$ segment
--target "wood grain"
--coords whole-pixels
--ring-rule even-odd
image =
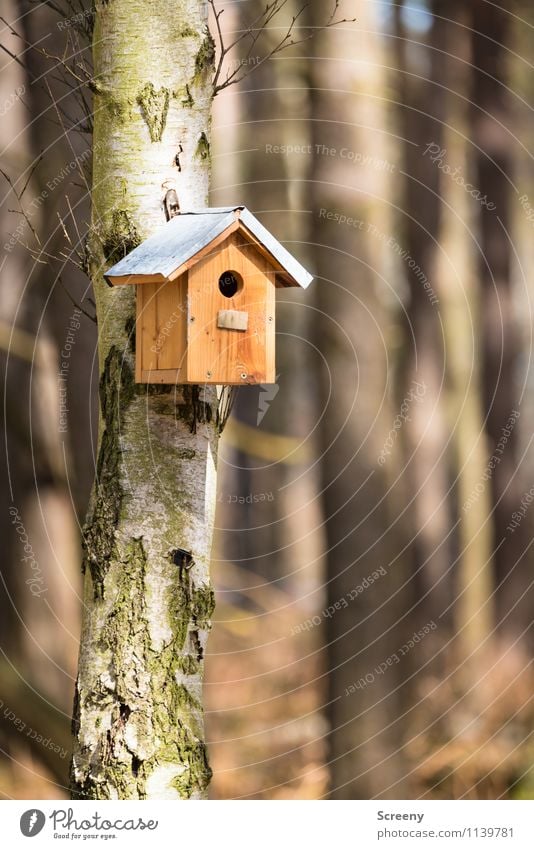
[[[219,247],[217,254],[201,260],[189,273],[187,380],[196,383],[247,384],[270,382],[274,380],[275,288],[274,284],[275,270],[272,264],[238,233],[232,233]],[[217,327],[218,311],[227,309],[247,311],[249,315],[248,331],[239,333]],[[219,290],[218,279],[224,271],[237,272],[243,280],[243,287],[231,298],[224,297]]]
[[[187,273],[174,282],[166,281],[162,283],[147,283],[137,287],[136,360],[136,382],[168,382],[168,373],[171,369],[176,372],[176,379],[185,377],[186,371],[185,359],[187,350],[186,313]],[[164,376],[159,372],[166,372]]]

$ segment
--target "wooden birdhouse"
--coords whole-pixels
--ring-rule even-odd
[[[137,288],[136,343],[136,382],[145,383],[255,384],[275,382],[275,288],[295,286],[306,288],[313,278],[245,207],[207,209],[179,214],[110,269],[105,276],[110,285],[134,284]]]

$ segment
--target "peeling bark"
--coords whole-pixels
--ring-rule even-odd
[[[103,282],[103,270],[166,222],[162,204],[166,180],[175,184],[182,208],[206,205],[210,166],[209,145],[213,51],[208,51],[207,9],[204,0],[158,0],[149,4],[136,0],[97,3],[94,42],[95,64],[93,214],[87,257],[95,291],[99,328],[100,392],[101,412],[96,478],[84,534],[84,618],[74,716],[75,747],[71,773],[73,797],[86,799],[203,798],[211,776],[204,739],[201,690],[204,653],[215,598],[209,582],[209,563],[215,506],[216,456],[220,428],[216,387],[145,386],[134,383],[135,290],[128,286],[112,290]],[[180,170],[175,162],[180,151]]]

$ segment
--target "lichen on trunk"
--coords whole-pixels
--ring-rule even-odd
[[[135,287],[107,288],[102,272],[165,222],[162,199],[170,180],[176,187],[182,208],[206,204],[209,181],[212,51],[208,50],[207,9],[204,0],[156,0],[150,4],[137,0],[97,2],[94,38],[95,63],[93,209],[88,255],[98,313],[101,410],[96,478],[83,536],[85,555],[84,617],[74,717],[75,747],[71,771],[73,797],[86,799],[203,798],[211,775],[204,740],[201,691],[204,654],[214,600],[208,572],[215,506],[216,461],[219,421],[215,387],[143,386],[134,383]]]

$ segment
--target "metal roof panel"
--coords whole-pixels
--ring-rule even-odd
[[[240,216],[241,221],[253,234],[294,280],[303,288],[307,288],[313,279],[313,277],[261,223],[246,207],[243,207]]]
[[[306,288],[313,278],[303,267],[244,206],[209,208],[182,212],[164,225],[155,233],[108,270],[105,275],[106,279],[116,277],[154,275],[168,276],[207,246],[236,220],[236,213],[240,211],[239,217],[242,223],[294,280],[299,286]]]

